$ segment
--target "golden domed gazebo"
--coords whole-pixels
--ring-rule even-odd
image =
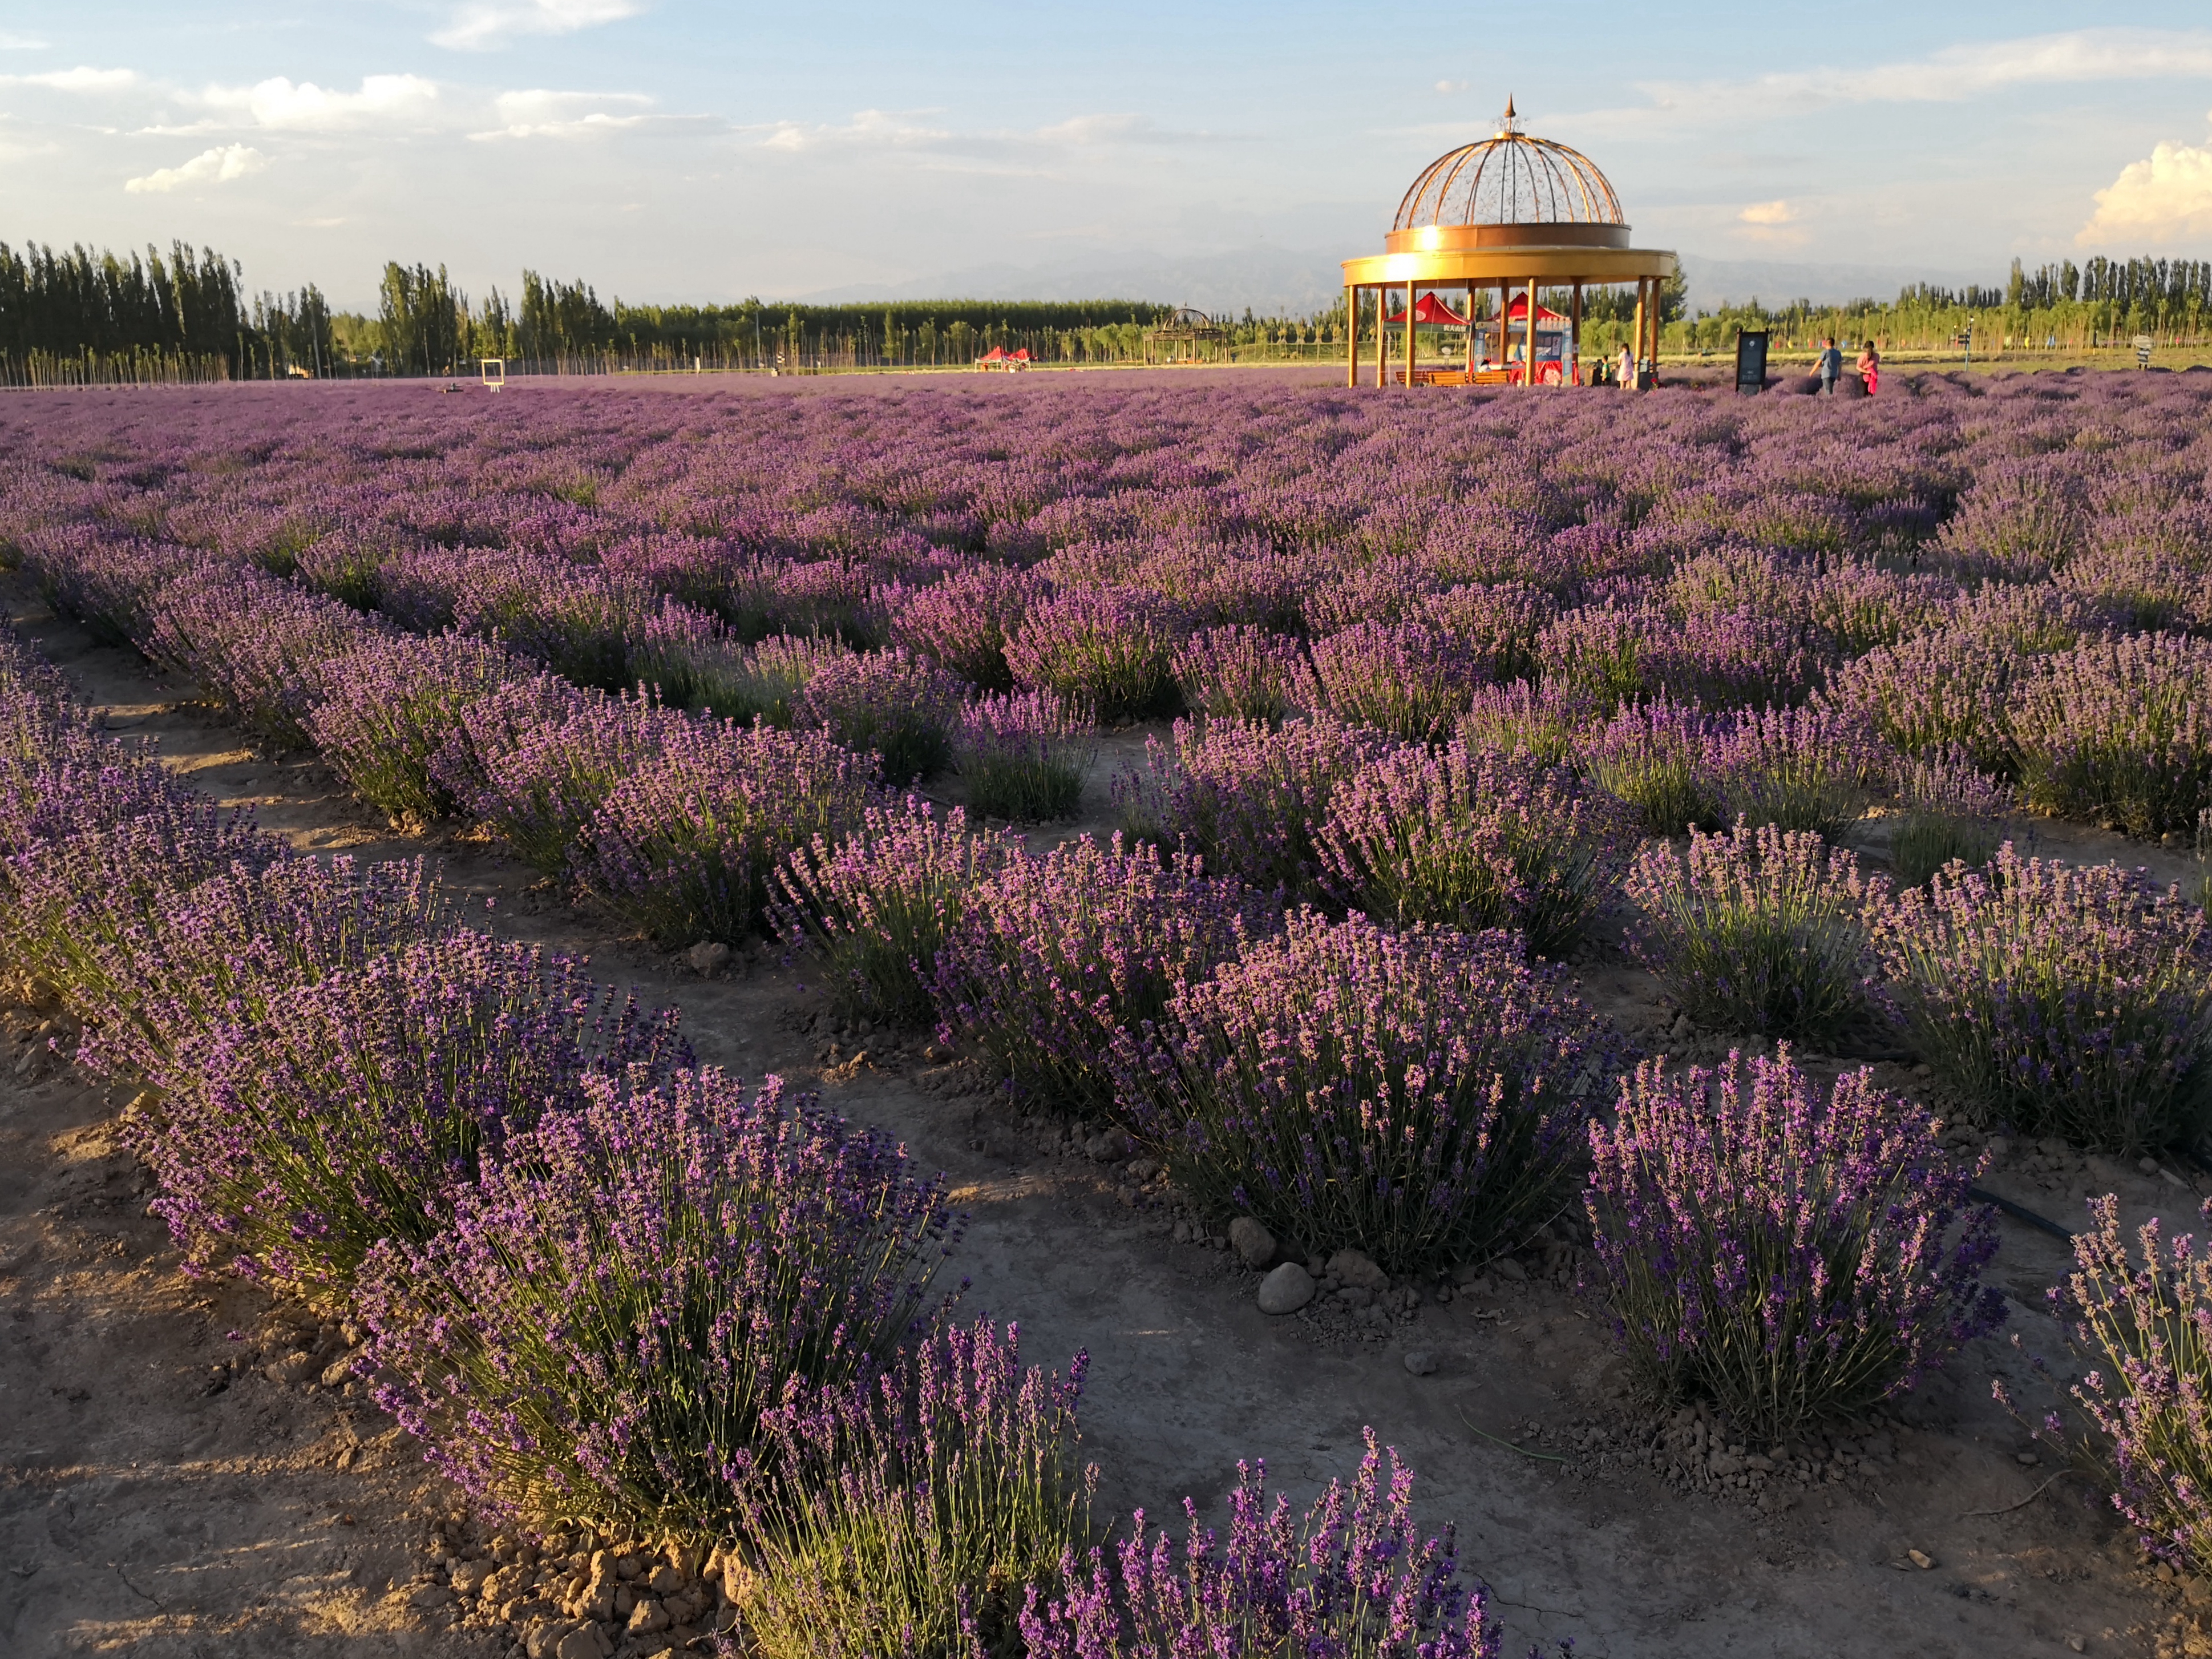
[[[1600,170],[1578,151],[1522,134],[1510,98],[1495,137],[1453,149],[1423,170],[1401,201],[1383,253],[1343,261],[1347,307],[1347,386],[1358,383],[1360,314],[1367,293],[1376,294],[1378,326],[1375,384],[1579,384],[1583,289],[1587,285],[1638,284],[1635,341],[1639,384],[1655,365],[1659,336],[1658,287],[1677,267],[1674,252],[1632,248],[1618,197]],[[1437,314],[1416,297],[1419,289],[1464,290],[1467,346],[1465,368],[1419,368],[1416,357],[1416,325]],[[1539,287],[1572,289],[1571,317],[1540,340]],[[1494,288],[1499,291],[1495,362],[1478,360],[1478,340],[1486,352],[1492,329],[1474,325],[1474,293]],[[1404,368],[1388,363],[1392,304],[1403,304]],[[1540,343],[1553,344],[1557,356],[1539,359]],[[1516,287],[1527,290],[1516,311]]]

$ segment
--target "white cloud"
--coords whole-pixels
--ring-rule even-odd
[[[1785,198],[1773,201],[1749,205],[1741,210],[1738,216],[1742,223],[1752,226],[1771,227],[1790,224],[1800,216]]]
[[[1895,102],[1955,102],[2016,87],[2092,82],[2212,78],[2212,32],[2100,28],[1949,46],[1923,58],[1858,69],[1825,68],[1771,74],[1743,81],[1639,82],[1656,105],[1672,114],[1723,118],[1771,113],[1814,105]]]
[[[863,144],[890,147],[908,147],[940,143],[955,137],[949,130],[920,125],[914,118],[935,112],[894,112],[867,109],[859,112],[846,125],[806,125],[788,121],[774,122],[760,143],[763,148],[791,153],[836,146]]]
[[[244,118],[251,125],[270,131],[330,131],[379,125],[419,124],[432,113],[440,94],[436,83],[411,74],[365,76],[357,92],[329,91],[310,82],[294,82],[280,76],[246,87],[210,87],[200,100],[215,110]]]
[[[1438,80],[1434,85],[1434,89],[1437,94],[1452,94],[1466,91],[1469,83],[1463,80]]]
[[[643,9],[639,0],[475,0],[458,9],[450,25],[429,37],[434,44],[458,50],[487,49],[519,35],[564,33],[618,21],[635,15]]]
[[[641,94],[568,92],[534,89],[501,93],[494,102],[497,126],[468,135],[475,140],[592,137],[637,130],[711,131],[726,131],[728,124],[719,116],[666,116],[652,111],[654,99]]]
[[[2212,235],[2212,144],[2200,147],[2160,142],[2149,158],[2128,164],[2110,187],[2094,192],[2095,211],[2075,238],[2078,245],[2163,243],[2179,239]]]
[[[133,70],[104,70],[80,66],[70,69],[26,75],[0,76],[0,85],[34,87],[59,91],[82,93],[102,93],[125,90],[139,83],[141,77]]]
[[[130,193],[165,192],[191,185],[225,183],[261,170],[267,163],[259,152],[249,147],[234,143],[204,151],[176,167],[159,169],[149,174],[127,180],[124,188]]]
[[[6,31],[0,31],[0,51],[18,50],[45,50],[47,43],[42,40]]]

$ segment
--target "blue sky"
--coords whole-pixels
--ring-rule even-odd
[[[309,6],[13,0],[0,14],[0,240],[123,245],[186,238],[236,255],[256,288],[317,280],[338,303],[365,303],[383,259],[444,263],[476,294],[529,266],[636,301],[786,296],[983,271],[1139,270],[1146,260],[1328,259],[1373,248],[1412,175],[1453,143],[1486,133],[1510,90],[1532,131],[1585,149],[1615,182],[1641,243],[1715,260],[1917,270],[1997,279],[2009,261],[2141,252],[2212,256],[2212,21],[2202,5],[2138,5],[2127,28],[2079,27],[2083,9],[2040,4],[1504,8],[1194,3],[715,6],[678,0],[364,0]]]

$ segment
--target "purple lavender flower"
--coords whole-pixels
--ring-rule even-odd
[[[671,1012],[652,1013],[591,983],[579,961],[465,930],[404,945],[264,998],[250,1024],[227,1019],[178,1038],[169,1094],[155,1114],[137,1119],[127,1138],[161,1185],[156,1207],[196,1272],[222,1265],[316,1294],[344,1294],[368,1249],[382,1237],[421,1243],[437,1231],[481,1157],[547,1111],[574,1109],[585,1076],[638,1067],[641,1077],[687,1060]]]
[[[1498,929],[1473,935],[1425,924],[1392,933],[1355,914],[1339,924],[1301,909],[1281,936],[1250,939],[1235,959],[1176,987],[1158,1020],[1122,1037],[1116,1048],[1123,1114],[1168,1164],[1180,1188],[1212,1211],[1246,1212],[1312,1252],[1359,1248],[1394,1274],[1413,1274],[1484,1260],[1521,1245],[1557,1207],[1595,1092],[1608,1085],[1616,1058],[1601,1022],[1571,994],[1560,970],[1528,967],[1520,939]]]
[[[1187,1540],[1179,1549],[1138,1510],[1112,1553],[1096,1547],[1080,1565],[1072,1553],[1060,1565],[1056,1594],[1031,1585],[1019,1624],[1029,1659],[1126,1659],[1282,1652],[1379,1659],[1498,1659],[1502,1640],[1483,1588],[1461,1583],[1453,1529],[1424,1538],[1412,1516],[1413,1474],[1392,1447],[1387,1480],[1373,1429],[1364,1430],[1365,1451],[1349,1491],[1334,1478],[1297,1524],[1281,1492],[1269,1507],[1265,1465],[1238,1462],[1239,1481],[1227,1496],[1231,1526],[1225,1543],[1198,1522],[1195,1504],[1186,1498]]]
[[[471,1498],[506,1515],[572,1516],[595,1524],[722,1534],[738,1522],[763,1419],[793,1380],[828,1386],[866,1375],[933,1313],[928,1284],[958,1224],[939,1181],[917,1178],[902,1150],[878,1133],[849,1125],[772,1078],[756,1091],[711,1067],[657,1085],[587,1073],[581,1103],[510,1138],[471,1186],[457,1189],[448,1224],[422,1241],[386,1240],[363,1263],[356,1293],[379,1402],[425,1446],[428,1457]]]
[[[2055,1134],[2130,1156],[2203,1133],[2212,1103],[2212,922],[2175,887],[2160,890],[2138,872],[2020,858],[2008,842],[1983,872],[1956,866],[1933,874],[1925,890],[1905,889],[1879,908],[1875,947],[1917,1049],[1983,1124],[2009,1123],[2031,1134]]]
[[[1005,653],[1009,637],[1018,630],[1029,610],[1044,598],[1048,589],[1041,579],[1000,565],[981,563],[914,592],[902,602],[891,623],[891,639],[985,691],[1006,692],[1015,683]]]
[[[1411,746],[1368,763],[1335,791],[1314,844],[1324,884],[1346,906],[1400,922],[1445,922],[1470,930],[1504,926],[1523,933],[1532,955],[1557,957],[1572,947],[1626,871],[1635,824],[1629,811],[1612,795],[1582,786],[1572,772],[1454,741],[1439,750]]]
[[[1716,1403],[1740,1432],[1759,1443],[1783,1439],[1827,1418],[1850,1417],[1911,1390],[1960,1345],[1995,1330],[2006,1316],[2002,1293],[1979,1282],[1998,1245],[1994,1210],[1966,1207],[1974,1170],[1955,1164],[1940,1146],[1932,1121],[1909,1101],[1876,1089],[1863,1069],[1820,1092],[1784,1050],[1773,1058],[1733,1056],[1717,1073],[1695,1067],[1674,1078],[1655,1060],[1624,1079],[1617,1121],[1589,1127],[1593,1170],[1585,1201],[1595,1238],[1595,1290],[1610,1304],[1615,1335],[1648,1388],[1668,1401],[1694,1397]]]
[[[2193,828],[2212,793],[2212,641],[2154,634],[2094,641],[2044,658],[2012,688],[2008,722],[2021,756],[2021,789],[2027,804],[2057,815],[2106,822],[2142,836]]]
[[[1867,1013],[1872,975],[1868,956],[1868,908],[1879,906],[1887,888],[1881,878],[1863,878],[1851,852],[1825,847],[1819,836],[1738,821],[1731,833],[1708,836],[1692,829],[1686,854],[1661,842],[1648,842],[1637,856],[1625,888],[1641,914],[1628,933],[1629,946],[1694,1021],[1714,1028],[1832,1045]]]

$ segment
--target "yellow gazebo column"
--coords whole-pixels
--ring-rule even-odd
[[[1637,283],[1637,301],[1634,322],[1634,340],[1633,355],[1635,361],[1632,373],[1635,376],[1633,389],[1641,389],[1641,382],[1645,317],[1646,279],[1639,276]]]
[[[1387,288],[1378,287],[1375,290],[1377,295],[1377,312],[1378,319],[1376,387],[1379,390],[1386,385],[1389,336],[1387,319]]]
[[[1528,307],[1524,331],[1524,386],[1533,388],[1537,385],[1536,334],[1538,301],[1537,279],[1532,276],[1528,280]]]
[[[1563,384],[1578,386],[1580,382],[1579,358],[1583,311],[1583,283],[1578,277],[1572,283],[1571,325],[1565,368],[1563,371]]]
[[[1466,357],[1465,368],[1469,386],[1473,385],[1476,362],[1475,339],[1475,288],[1470,281],[1466,288],[1463,303],[1463,312],[1466,322],[1465,354]]]
[[[1410,279],[1407,285],[1405,346],[1406,368],[1405,384],[1409,390],[1415,385],[1414,372],[1417,356],[1416,322],[1414,313],[1415,286]]]

